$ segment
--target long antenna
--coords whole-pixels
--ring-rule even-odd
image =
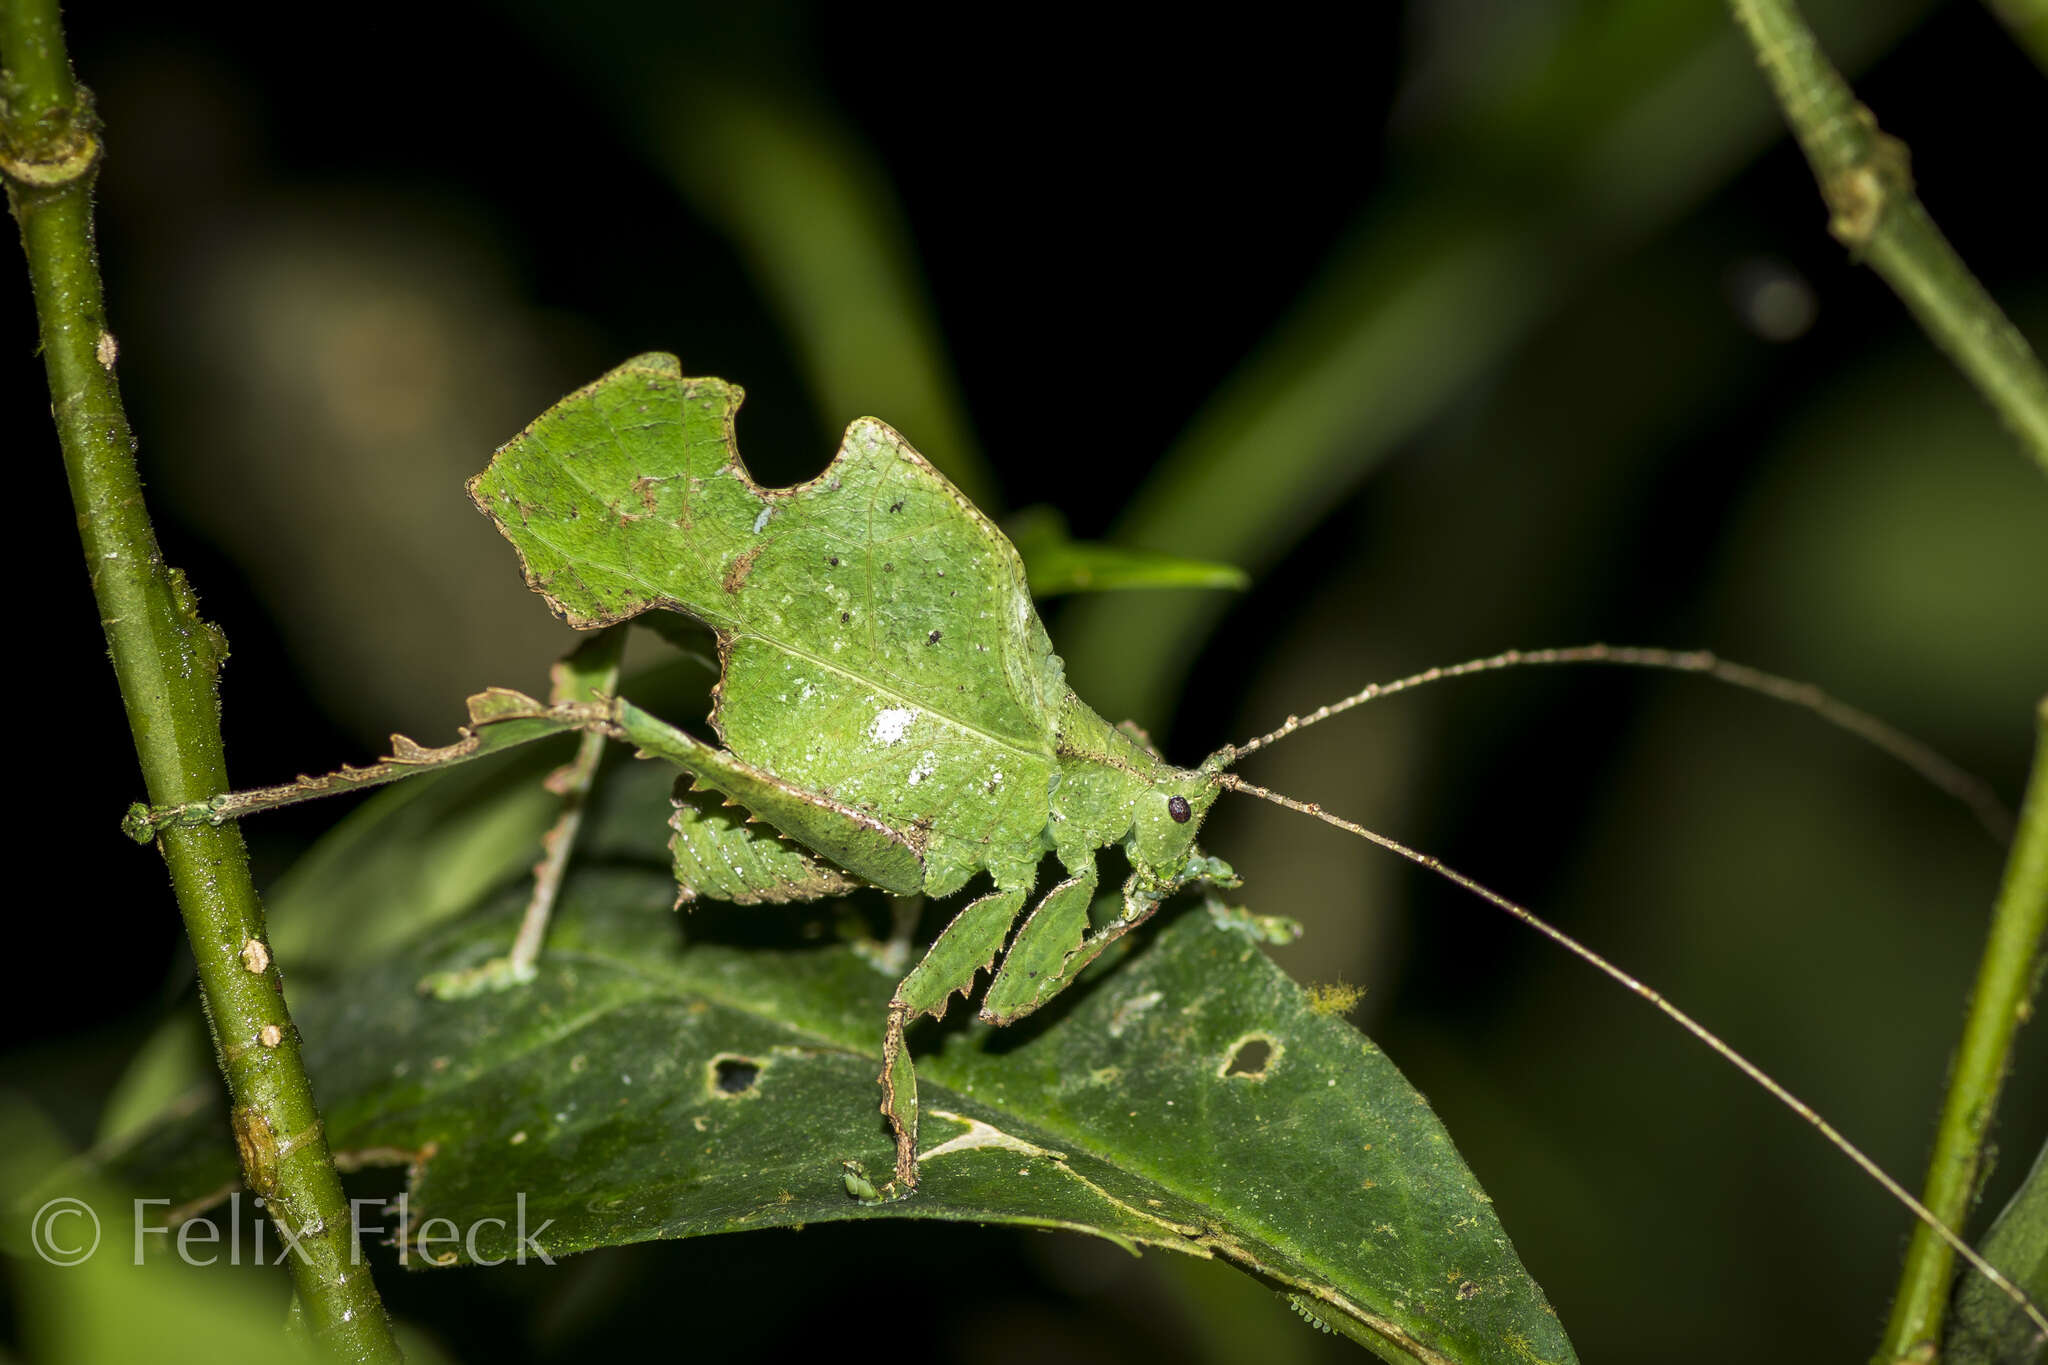
[[[1616,665],[1700,675],[1804,709],[1855,735],[1904,764],[1936,788],[1966,805],[1990,834],[2002,844],[2011,841],[2015,819],[1989,785],[1924,744],[1874,716],[1837,700],[1818,687],[1721,659],[1711,652],[1595,644],[1574,647],[1508,652],[1432,669],[1390,682],[1377,684],[1303,716],[1290,716],[1278,729],[1235,747],[1237,755],[1247,754],[1365,703],[1434,682],[1517,667],[1586,664]]]
[[[1813,1127],[1966,1261],[2010,1297],[2043,1334],[2048,1336],[2048,1317],[2033,1300],[1820,1114],[1692,1016],[1594,950],[1532,912],[1419,850],[1323,810],[1319,805],[1284,796],[1227,772],[1216,779],[1226,789],[1244,793],[1313,817],[1372,842],[1457,885],[1502,910],[1586,962],[1669,1017]]]

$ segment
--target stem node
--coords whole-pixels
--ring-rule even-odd
[[[1869,108],[1858,103],[1853,115],[1862,132],[1863,153],[1849,164],[1828,169],[1820,178],[1821,193],[1830,211],[1829,231],[1860,260],[1885,220],[1888,209],[1914,193],[1909,150],[1902,141],[1882,132]]]
[[[0,103],[0,175],[8,179],[11,194],[50,192],[90,179],[97,168],[103,148],[90,91],[77,85],[72,102],[52,106],[33,118],[19,117],[16,108],[19,98],[11,89]]]

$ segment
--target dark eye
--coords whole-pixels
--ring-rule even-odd
[[[1186,823],[1191,817],[1191,808],[1187,799],[1183,796],[1175,795],[1168,798],[1167,809],[1170,816],[1176,823]]]

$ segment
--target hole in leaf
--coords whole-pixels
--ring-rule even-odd
[[[732,1098],[748,1094],[754,1090],[758,1082],[762,1068],[758,1062],[747,1057],[732,1055],[722,1055],[712,1060],[710,1079],[712,1091],[717,1098]]]
[[[1261,1082],[1279,1058],[1283,1047],[1277,1040],[1266,1034],[1251,1034],[1245,1036],[1232,1045],[1218,1071],[1219,1076]]]

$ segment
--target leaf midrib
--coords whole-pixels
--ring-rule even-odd
[[[707,985],[676,967],[660,973],[623,959],[586,949],[567,951],[549,956],[602,967],[629,977],[696,996],[750,1018],[788,1030],[826,1049],[870,1061],[879,1061],[880,1054],[804,1028],[746,998],[736,997]],[[932,1058],[926,1064],[935,1073],[932,1078],[967,1102],[994,1112],[1020,1118],[1060,1144],[1060,1150],[1075,1149],[1106,1166],[1142,1180],[1192,1207],[1223,1212],[1214,1201],[1184,1188],[1178,1181],[1161,1175],[1150,1163],[1125,1158],[1122,1152],[1106,1156],[1091,1137],[1035,1113],[1022,1113],[986,1102],[946,1079],[944,1062]],[[1275,1235],[1271,1226],[1238,1205],[1227,1206],[1229,1225],[1328,1284],[1349,1286],[1350,1280],[1324,1258]],[[590,1017],[592,1022],[615,1005]]]

